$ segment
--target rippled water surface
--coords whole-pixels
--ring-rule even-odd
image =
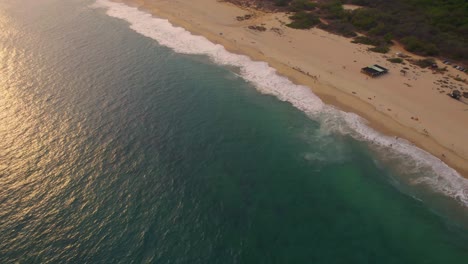
[[[109,15],[108,8],[96,8],[93,1],[69,0],[0,0],[0,263],[463,263],[468,261],[468,212],[463,201],[464,181],[453,177],[453,185],[436,185],[443,176],[431,176],[432,184],[422,184],[431,172],[414,163],[404,163],[383,146],[374,146],[332,125],[347,126],[340,117],[326,111],[311,117],[310,113],[274,93],[258,92],[262,87],[247,75],[243,64],[238,67],[218,66],[206,56],[177,53],[139,31],[127,21]]]

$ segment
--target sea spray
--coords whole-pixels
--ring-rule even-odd
[[[410,179],[412,184],[424,184],[439,192],[454,198],[464,206],[468,208],[468,180],[463,178],[453,169],[436,157],[404,140],[383,135],[366,125],[366,120],[353,113],[347,113],[325,104],[306,86],[296,85],[286,78],[277,74],[276,70],[271,67],[265,62],[255,61],[244,55],[235,54],[227,51],[222,45],[216,44],[201,36],[197,36],[182,28],[173,26],[168,20],[155,17],[136,8],[107,0],[97,0],[93,7],[106,9],[109,16],[125,20],[130,24],[130,28],[142,35],[155,40],[161,45],[168,47],[178,53],[208,56],[212,61],[220,65],[239,67],[241,77],[254,85],[260,93],[272,95],[283,101],[287,101],[300,110],[304,112],[311,118],[320,121],[322,128],[334,133],[349,135],[358,140],[368,142],[373,149],[387,151],[386,159],[393,160],[397,159],[400,164],[399,167],[406,171],[405,175],[413,175],[413,170],[419,172],[417,178]]]

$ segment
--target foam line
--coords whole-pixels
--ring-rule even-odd
[[[288,79],[277,74],[276,70],[271,67],[265,62],[253,61],[249,57],[228,52],[222,45],[216,44],[201,36],[195,36],[185,29],[173,26],[168,20],[158,18],[136,8],[107,0],[97,0],[93,7],[106,9],[107,15],[127,21],[131,29],[142,35],[155,40],[161,45],[170,48],[176,52],[186,54],[207,55],[215,64],[239,67],[241,77],[254,85],[259,92],[275,96],[280,100],[289,102],[298,109],[304,112],[313,119],[320,121],[322,126],[335,133],[347,134],[358,140],[369,142],[375,148],[383,148],[388,151],[390,157],[399,157],[399,162],[410,172],[419,172],[417,178],[411,183],[428,185],[436,191],[452,197],[468,208],[468,179],[463,178],[453,169],[436,157],[404,140],[386,136],[370,128],[364,119],[355,114],[344,112],[323,103],[308,87],[294,84]]]

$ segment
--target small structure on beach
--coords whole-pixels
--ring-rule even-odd
[[[370,66],[362,68],[361,71],[363,73],[369,76],[373,77],[377,77],[382,75],[388,73],[389,70],[383,67],[376,64]]]

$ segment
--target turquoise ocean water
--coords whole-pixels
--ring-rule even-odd
[[[468,183],[442,162],[402,140],[383,136],[367,128],[358,117],[322,104],[308,89],[293,84],[276,74],[265,64],[226,52],[222,48],[135,9],[105,1],[61,0],[0,0],[0,263],[468,263]]]

